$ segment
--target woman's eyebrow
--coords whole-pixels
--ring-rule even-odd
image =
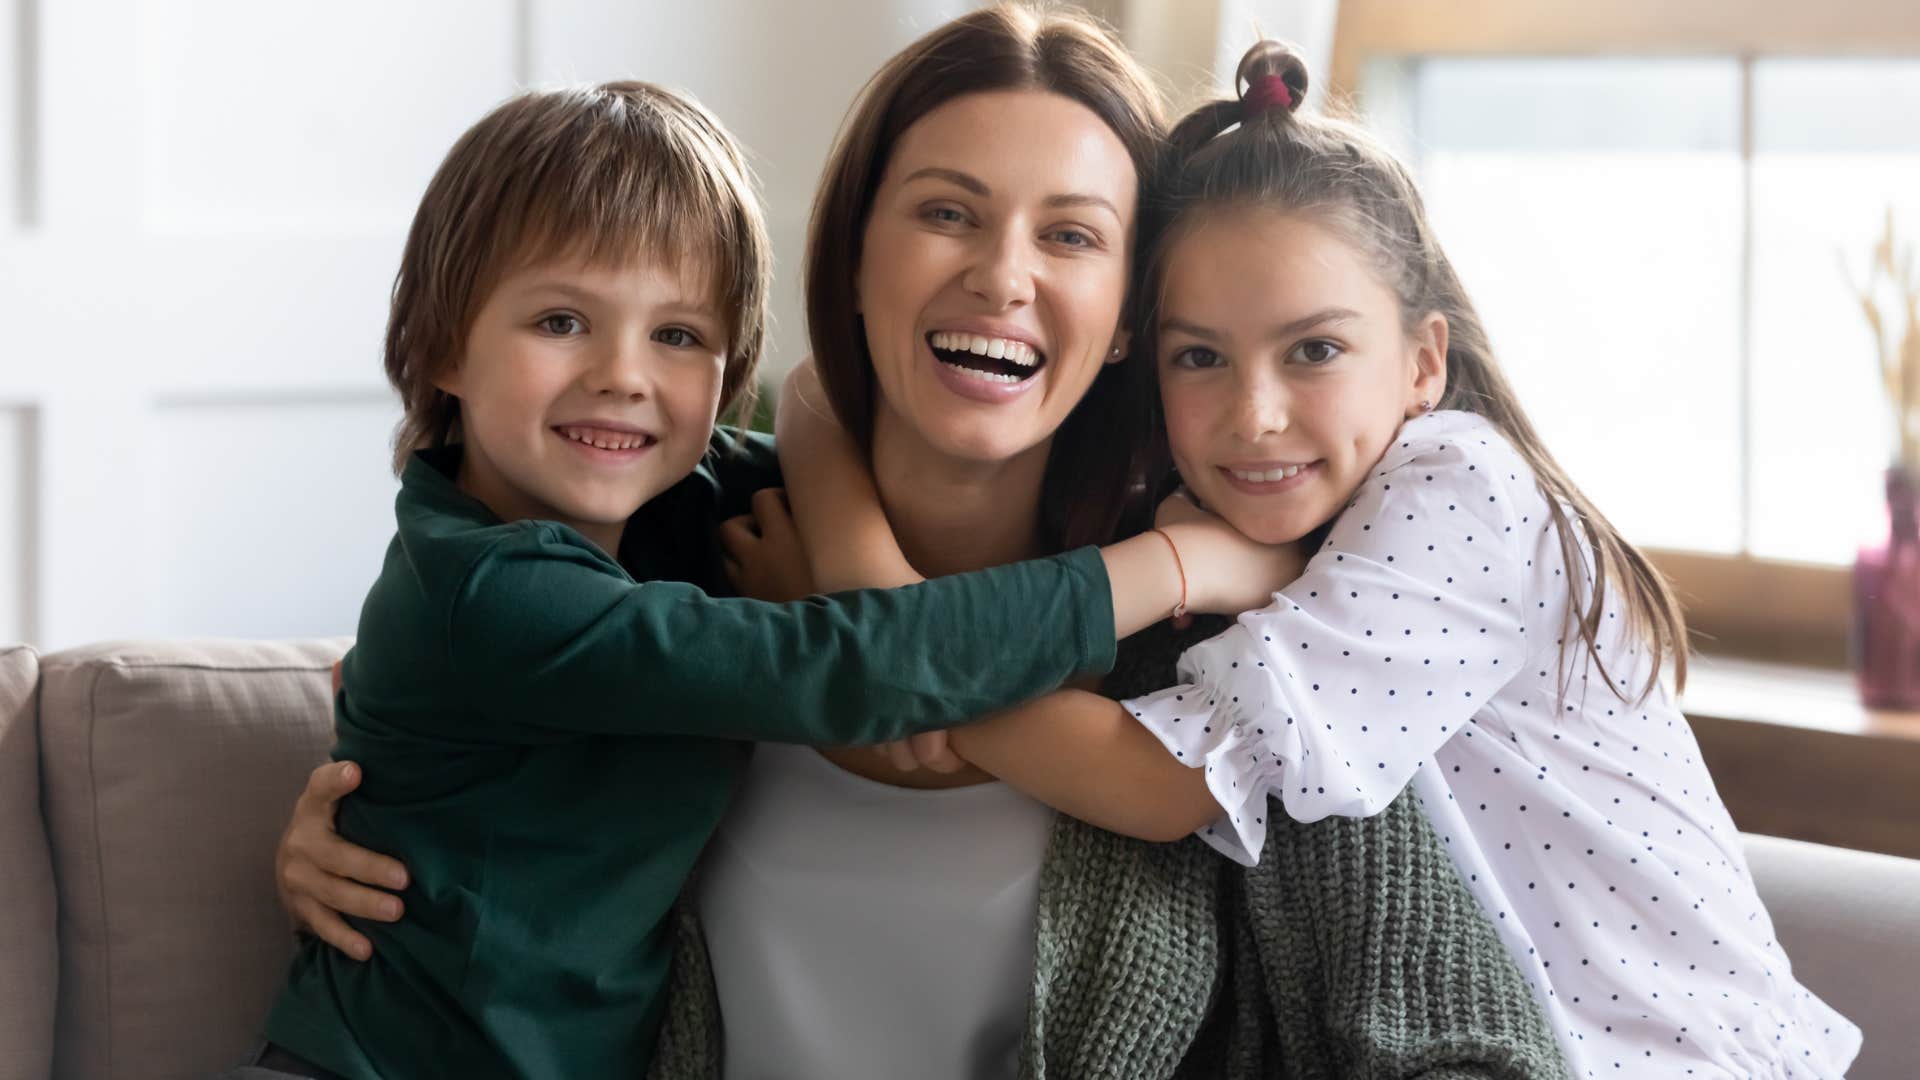
[[[985,182],[970,174],[948,167],[930,166],[916,170],[903,179],[902,185],[925,179],[945,180],[981,198],[991,197],[992,190]],[[1104,196],[1088,193],[1064,193],[1048,196],[1043,203],[1050,208],[1095,207],[1103,208],[1117,218],[1122,216],[1114,203]]]
[[[915,171],[907,176],[902,182],[904,184],[923,179],[938,179],[950,182],[977,196],[986,197],[991,194],[990,188],[981,180],[967,173],[954,169],[935,166],[929,166]]]

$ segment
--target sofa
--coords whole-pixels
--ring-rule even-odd
[[[200,1076],[236,1063],[253,1040],[291,952],[293,934],[273,895],[272,853],[294,798],[330,744],[329,666],[350,644],[345,638],[297,641],[160,641],[109,643],[41,656],[29,647],[0,645],[0,1080],[165,1080]],[[1751,835],[1745,839],[1752,869],[1803,981],[1864,1027],[1867,1044],[1851,1076],[1865,1080],[1906,1080],[1920,1070],[1920,862]]]

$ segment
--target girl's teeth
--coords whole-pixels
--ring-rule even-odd
[[[965,376],[982,381],[997,383],[1014,383],[1022,381],[1019,377],[1011,374],[1002,374],[977,370],[956,365],[948,365],[949,367]]]
[[[995,338],[972,333],[948,331],[936,331],[930,335],[930,343],[936,348],[948,351],[968,352],[993,359],[1006,359],[1025,367],[1035,366],[1038,362],[1038,355],[1032,347],[1023,342],[1011,339]]]
[[[1284,467],[1261,471],[1228,470],[1235,477],[1248,482],[1273,482],[1291,477],[1299,473],[1304,466],[1298,465]]]

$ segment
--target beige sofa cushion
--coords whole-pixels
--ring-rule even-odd
[[[304,642],[166,641],[103,644],[41,657],[41,725],[45,815],[60,892],[60,978],[54,1076],[98,1080],[192,1077],[233,1065],[256,1037],[292,950],[291,930],[275,901],[271,863],[278,835],[306,776],[331,746],[329,667],[350,642],[334,639]]]
[[[1751,834],[1743,837],[1752,875],[1800,982],[1863,1029],[1863,1049],[1848,1073],[1850,1080],[1910,1080],[1920,1059],[1920,950],[1920,861]]]
[[[39,663],[35,651],[21,645],[0,645],[0,1080],[39,1080],[48,1074],[52,1054],[57,966],[54,881],[40,801],[36,691]]]

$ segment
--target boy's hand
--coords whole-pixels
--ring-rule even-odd
[[[752,513],[730,519],[720,526],[718,538],[723,550],[726,573],[739,595],[764,601],[783,602],[800,599],[815,593],[811,570],[782,488],[766,488],[754,493],[751,502]]]
[[[371,941],[351,928],[341,916],[346,914],[384,922],[398,921],[404,909],[400,899],[381,889],[405,889],[409,877],[400,862],[360,847],[340,838],[334,828],[338,800],[358,787],[362,775],[352,762],[332,762],[316,767],[298,801],[275,855],[276,887],[281,905],[297,926],[309,930],[335,948],[361,961],[371,957]]]
[[[1191,611],[1231,615],[1267,606],[1275,593],[1298,578],[1304,570],[1307,556],[1298,543],[1264,545],[1246,537],[1223,519],[1198,506],[1182,489],[1165,499],[1157,509],[1155,523],[1173,539],[1188,583],[1188,604]]]

